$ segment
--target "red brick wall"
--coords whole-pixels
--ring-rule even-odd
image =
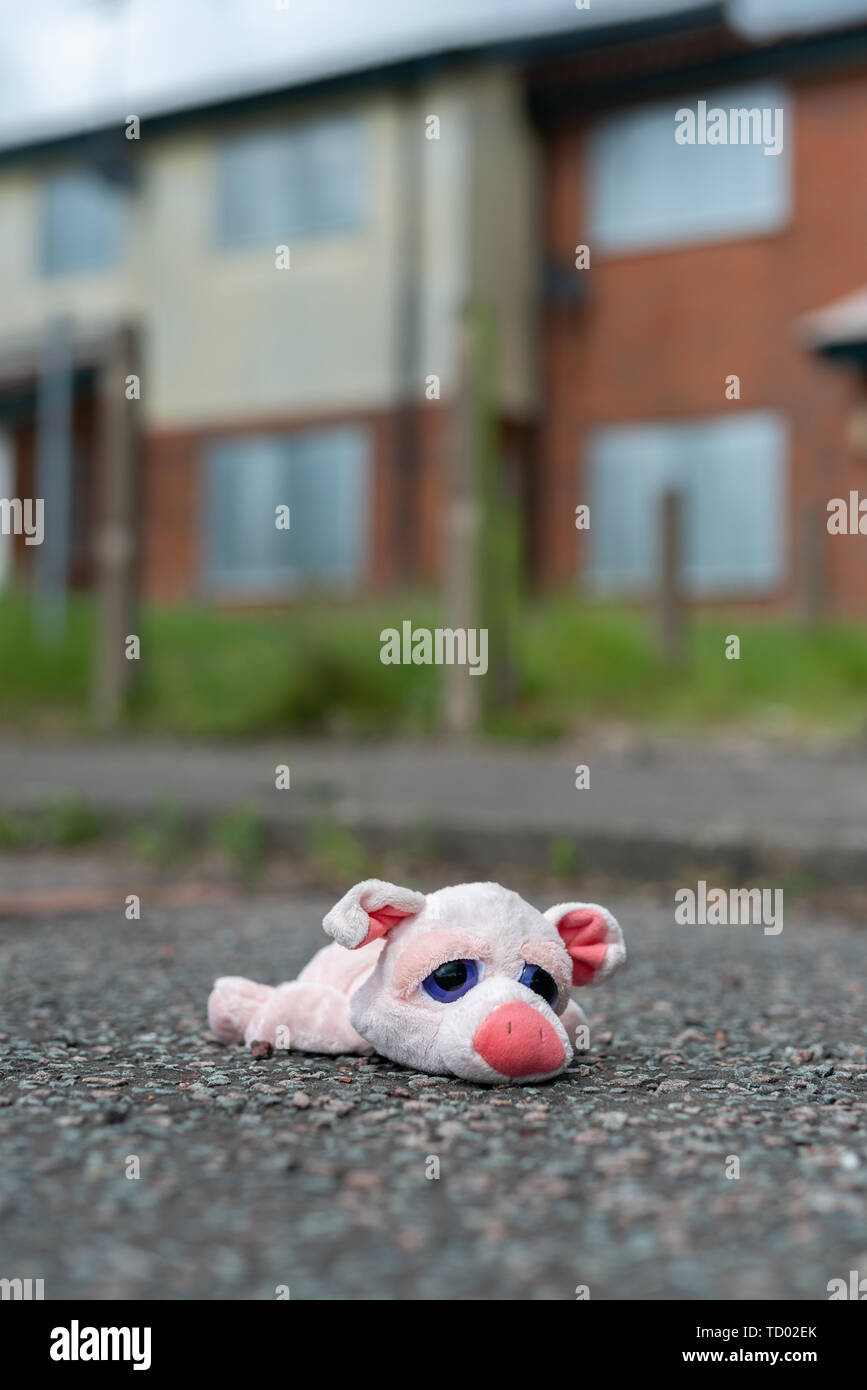
[[[587,302],[581,309],[546,310],[543,366],[545,398],[539,465],[544,476],[536,547],[545,583],[569,584],[576,568],[575,504],[583,501],[581,467],[589,428],[629,420],[674,420],[739,410],[776,409],[788,419],[790,433],[790,578],[775,602],[790,606],[798,594],[797,554],[803,509],[858,487],[867,496],[867,460],[852,457],[846,443],[847,414],[858,399],[867,400],[855,375],[805,353],[796,336],[796,318],[867,282],[867,177],[867,83],[864,72],[790,83],[794,99],[794,213],[782,235],[606,259],[591,252],[592,270],[573,273],[586,276]],[[573,266],[575,245],[586,242],[580,125],[546,137],[546,237],[548,254],[562,264]],[[825,537],[824,558],[837,612],[867,613],[867,537]],[[726,402],[723,383],[732,372],[741,378],[741,400]]]

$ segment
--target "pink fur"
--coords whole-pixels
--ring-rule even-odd
[[[261,1042],[302,1051],[328,1053],[372,1051],[349,1023],[348,1006],[351,994],[371,972],[382,948],[382,942],[374,941],[371,945],[352,953],[334,943],[322,948],[302,970],[297,981],[270,987],[239,977],[224,977],[216,981],[208,1001],[208,1018],[211,1029],[221,1042]]]
[[[542,914],[511,891],[494,884],[466,884],[425,895],[378,880],[366,880],[352,888],[325,917],[323,926],[336,940],[318,952],[294,981],[271,987],[233,976],[217,979],[208,1002],[209,1025],[218,1040],[329,1054],[373,1051],[409,1067],[486,1083],[533,1082],[557,1075],[569,1062],[585,1015],[570,995],[570,986],[595,983],[611,974],[626,958],[620,926],[609,912],[595,904],[562,903]],[[476,976],[462,993],[442,999],[424,987],[424,980],[444,962],[470,960]],[[546,996],[524,983],[530,966],[549,975]]]
[[[548,910],[544,916],[555,923],[573,962],[573,985],[599,984],[625,961],[625,947],[619,926],[607,910],[596,905],[561,904]]]

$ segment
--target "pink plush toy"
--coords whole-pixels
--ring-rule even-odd
[[[626,953],[620,926],[607,910],[594,904],[564,903],[540,913],[517,894],[491,882],[448,887],[427,895],[372,878],[354,886],[326,916],[322,925],[335,942],[319,950],[296,980],[272,988],[237,976],[217,979],[207,1006],[210,1028],[221,1042],[243,1041],[315,1053],[376,1052],[409,1068],[486,1083],[533,1082],[558,1075],[572,1058],[577,1028],[587,1020],[570,995],[571,987],[598,984],[622,964]]]

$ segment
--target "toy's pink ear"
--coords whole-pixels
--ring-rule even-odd
[[[372,879],[357,883],[323,919],[324,930],[340,944],[350,949],[354,949],[386,935],[395,926],[408,917],[414,916],[424,907],[425,899],[423,894],[380,880]]]
[[[596,904],[565,903],[557,905],[547,910],[543,915],[556,926],[573,962],[573,986],[596,985],[613,973],[625,961],[626,953],[623,937],[619,924],[610,912]]]

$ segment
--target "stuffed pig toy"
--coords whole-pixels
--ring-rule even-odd
[[[325,917],[323,926],[335,943],[322,947],[294,981],[271,987],[233,976],[217,979],[208,1003],[209,1024],[218,1040],[333,1054],[374,1051],[409,1068],[483,1083],[536,1082],[559,1074],[572,1058],[576,1031],[587,1019],[570,996],[571,987],[599,984],[625,961],[625,948],[619,924],[607,910],[594,904],[564,903],[540,913],[517,894],[491,882],[447,887],[428,895],[372,878],[354,886]]]

